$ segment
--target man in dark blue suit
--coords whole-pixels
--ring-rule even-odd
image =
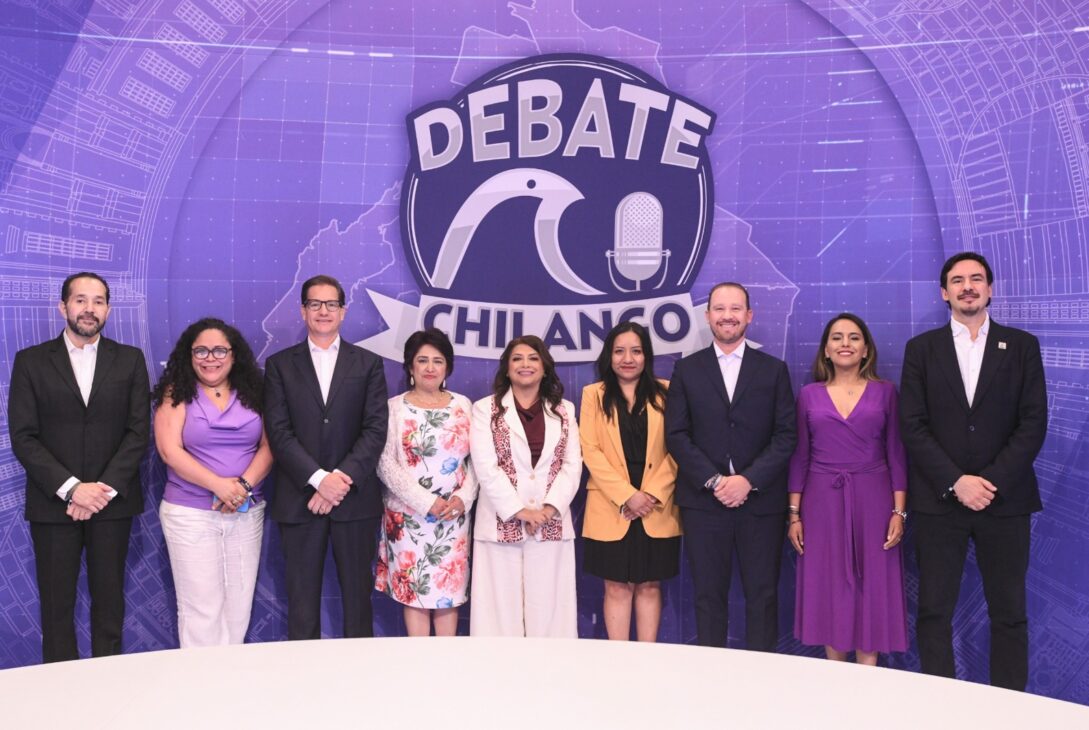
[[[787,467],[797,441],[794,398],[786,364],[746,343],[745,331],[753,316],[747,290],[740,284],[729,282],[716,285],[711,291],[706,315],[713,337],[712,345],[679,361],[674,370],[665,410],[667,448],[679,467],[676,494],[685,529],[685,546],[692,573],[695,594],[698,644],[725,647],[728,634],[728,600],[734,553],[738,558],[746,607],[746,645],[751,650],[774,651],[779,637],[777,590],[787,504]]]
[[[320,639],[320,609],[323,566],[330,541],[341,590],[344,636],[354,638],[373,634],[371,598],[373,583],[371,564],[376,549],[376,531],[382,510],[381,491],[375,468],[385,442],[388,416],[387,391],[380,357],[341,339],[338,333],[346,311],[344,290],[334,277],[316,276],[303,283],[301,313],[308,330],[307,339],[268,358],[266,365],[265,428],[275,459],[276,488],[270,504],[271,517],[279,523],[285,558],[289,639]]]
[[[995,686],[1024,691],[1028,678],[1028,637],[1025,586],[1029,561],[1030,515],[1043,507],[1033,466],[1047,432],[1047,394],[1040,347],[1034,335],[990,321],[988,311],[994,274],[984,257],[971,251],[951,256],[940,273],[941,294],[951,308],[951,323],[912,338],[905,347],[900,396],[901,434],[910,459],[909,500],[916,523],[915,537],[919,571],[918,646],[923,673],[955,677],[952,624],[970,540],[974,544],[991,626],[990,680]]]

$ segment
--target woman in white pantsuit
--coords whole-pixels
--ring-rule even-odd
[[[582,466],[579,436],[572,403],[563,399],[563,387],[556,374],[554,362],[540,337],[524,336],[511,340],[502,354],[493,387],[493,394],[474,403],[471,432],[471,454],[479,485],[474,534],[470,634],[480,636],[577,637],[576,585],[573,526],[569,508],[580,482]]]

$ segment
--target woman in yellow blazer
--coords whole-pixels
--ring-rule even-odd
[[[584,462],[590,473],[582,535],[585,539],[584,570],[605,580],[604,617],[609,640],[629,640],[633,602],[636,616],[636,634],[639,641],[656,641],[661,611],[660,581],[678,575],[681,528],[679,510],[673,499],[677,467],[665,448],[663,416],[667,384],[654,378],[652,345],[646,328],[632,321],[613,327],[595,364],[601,381],[585,387],[582,394],[580,436]]]

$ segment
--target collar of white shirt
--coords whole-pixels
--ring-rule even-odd
[[[73,343],[67,334],[67,328],[61,333],[65,342],[67,350],[70,355],[77,351],[78,351],[82,354],[86,352],[96,352],[101,341],[101,337],[97,337],[94,342],[89,343],[82,348]]]
[[[745,350],[747,345],[747,339],[742,339],[739,345],[729,354],[723,352],[721,348],[717,342],[714,343],[718,360],[723,360],[734,357],[739,360],[743,360]]]
[[[955,319],[950,318],[952,333],[954,338],[968,337],[970,340],[970,331],[968,327]],[[989,330],[989,312],[985,317],[985,319],[979,330],[977,337],[980,335],[986,337]]]
[[[340,335],[337,336],[331,345],[327,348],[322,348],[318,345],[309,337],[307,339],[311,353],[321,353],[338,352],[341,340]]]

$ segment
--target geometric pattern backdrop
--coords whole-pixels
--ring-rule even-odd
[[[387,329],[368,291],[414,305],[421,295],[401,245],[399,200],[409,153],[405,116],[430,102],[449,99],[491,68],[542,53],[577,52],[623,60],[717,115],[707,143],[714,183],[714,225],[708,250],[690,291],[698,305],[716,280],[735,279],[751,285],[755,316],[751,336],[790,365],[795,389],[804,383],[823,323],[839,310],[859,312],[875,332],[884,377],[897,380],[905,340],[948,319],[936,279],[943,258],[965,248],[985,253],[996,271],[993,319],[1034,332],[1042,343],[1050,419],[1046,444],[1037,462],[1046,510],[1034,518],[1029,592],[1032,692],[1089,704],[1089,460],[1086,448],[1089,354],[1089,2],[994,0],[710,0],[513,0],[0,0],[0,418],[6,421],[8,380],[15,351],[59,334],[56,306],[60,282],[71,270],[92,269],[105,275],[114,291],[108,336],[143,348],[155,379],[181,329],[201,315],[214,314],[235,323],[263,357],[303,337],[296,296],[299,282],[316,272],[335,273],[351,290],[345,337],[360,342]],[[0,667],[40,662],[37,592],[23,504],[24,476],[10,449],[6,423],[0,425]],[[127,586],[126,651],[176,647],[176,611],[170,572],[156,510],[165,480],[162,464],[150,453],[145,466],[148,509],[135,523]],[[960,675],[985,682],[989,639],[981,585],[971,555],[956,619]],[[282,640],[287,632],[279,535],[268,525],[249,640]],[[690,580],[686,569],[666,586],[661,638],[673,642],[695,641]],[[579,635],[603,637],[600,580],[579,581]],[[784,550],[780,651],[818,655],[792,638],[794,561]],[[451,387],[475,399],[486,393],[495,363],[460,359]],[[398,606],[376,595],[376,631],[382,635],[403,633]],[[560,367],[569,398],[593,378],[589,364]],[[324,632],[339,634],[338,601],[327,599]],[[894,667],[918,670],[915,650],[887,658]],[[909,607],[917,593],[909,530],[907,555]],[[86,595],[80,592],[80,638],[87,645]],[[392,393],[402,386],[397,362],[386,369]],[[744,636],[738,603],[730,641]],[[663,357],[657,370],[668,377],[672,358]]]

